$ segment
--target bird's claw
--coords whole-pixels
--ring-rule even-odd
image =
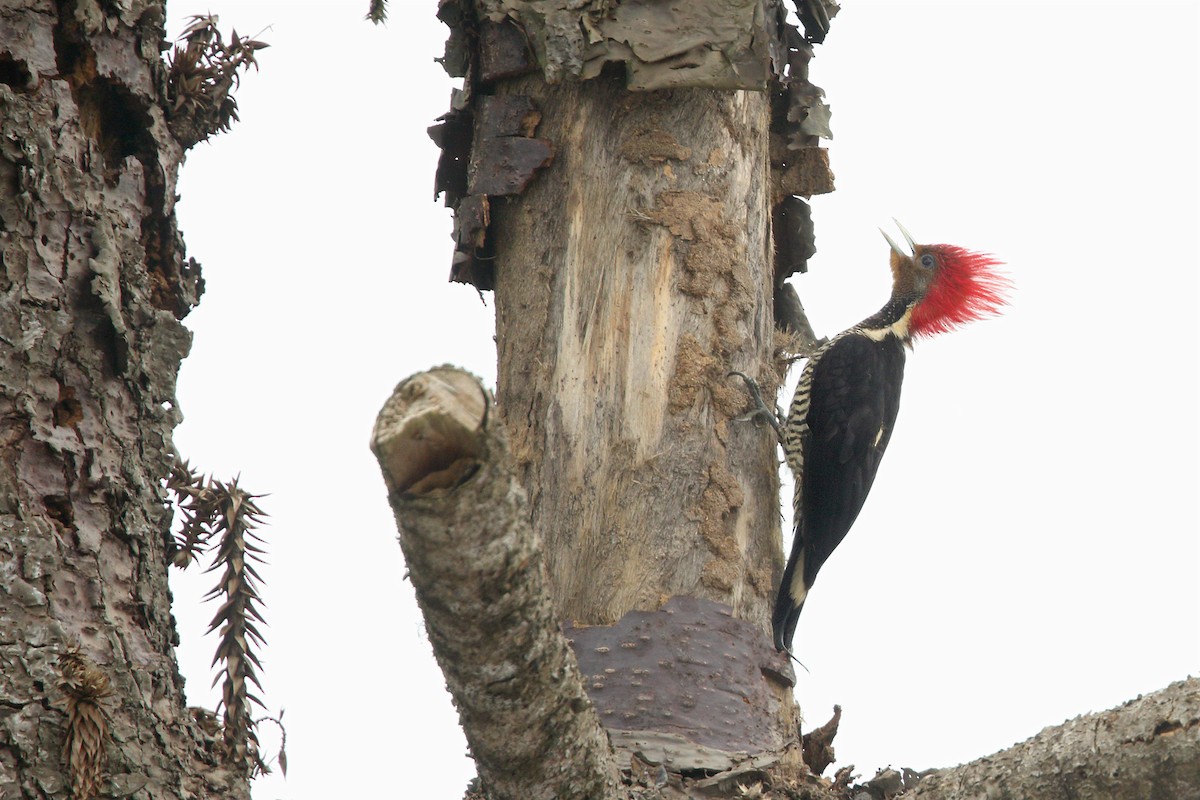
[[[740,371],[730,371],[727,377],[736,375],[743,380],[755,404],[755,408],[735,418],[736,421],[749,421],[764,417],[774,430],[781,444],[784,438],[783,421],[777,409],[773,409],[767,405],[758,386],[756,381]]]

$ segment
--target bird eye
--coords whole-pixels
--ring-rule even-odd
[[[935,257],[928,253],[921,256],[919,262],[922,267],[928,269],[932,269],[935,265]]]

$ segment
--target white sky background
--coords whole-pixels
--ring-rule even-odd
[[[1018,288],[1006,315],[918,345],[909,362],[899,425],[869,501],[854,530],[823,570],[799,625],[796,646],[812,674],[801,673],[796,695],[812,724],[825,722],[835,701],[845,708],[837,755],[867,777],[881,765],[944,766],[986,755],[1082,712],[1104,709],[1182,677],[1200,666],[1198,215],[1198,15],[1195,3],[847,2],[810,71],[833,108],[832,160],[838,191],[814,200],[819,253],[796,283],[817,332],[828,336],[877,310],[888,294],[887,246],[875,229],[896,216],[922,241],[943,241],[997,253]],[[263,675],[268,705],[287,709],[290,778],[259,781],[257,798],[416,796],[457,799],[474,770],[407,582],[384,487],[367,445],[375,414],[400,378],[442,362],[460,364],[495,384],[491,299],[448,281],[450,213],[431,200],[437,151],[424,131],[448,107],[451,82],[434,62],[446,38],[433,1],[394,0],[386,28],[363,22],[367,1],[273,2],[171,0],[171,34],[189,13],[219,12],[222,25],[271,42],[238,94],[242,123],[191,153],[181,176],[179,216],[190,254],[202,262],[208,291],[187,323],[197,336],[180,378],[180,450],[196,467],[268,494],[270,566],[264,569],[269,641]],[[198,603],[214,576],[186,575],[174,583],[190,702],[215,707],[209,664],[215,643],[200,636],[215,609]]]

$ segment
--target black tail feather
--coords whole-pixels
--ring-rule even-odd
[[[773,611],[772,622],[775,646],[777,650],[791,652],[791,644],[804,602],[796,604],[784,584],[781,588]]]

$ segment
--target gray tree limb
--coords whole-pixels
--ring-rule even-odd
[[[1154,693],[1130,701],[1114,709],[1075,718],[1059,726],[1046,729],[1030,739],[1004,751],[955,768],[940,771],[922,780],[913,792],[904,796],[913,800],[1160,800],[1177,800],[1200,797],[1200,679],[1190,677]]]
[[[562,634],[547,586],[540,543],[530,526],[525,494],[513,476],[505,433],[492,411],[490,396],[474,376],[452,367],[440,367],[402,381],[379,413],[371,443],[387,484],[402,548],[433,649],[455,703],[488,798],[604,798],[617,796],[618,775],[609,743],[586,694],[573,652]]]

